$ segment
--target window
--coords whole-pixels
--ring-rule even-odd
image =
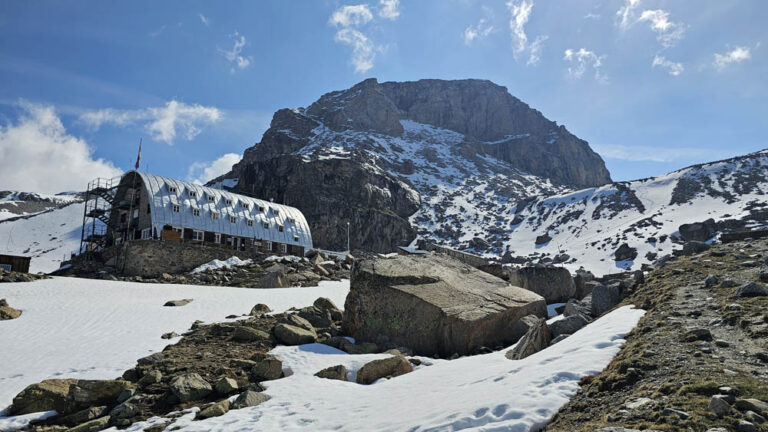
[[[234,216],[230,216],[229,219],[230,223],[236,223],[236,217]]]
[[[220,244],[221,242],[221,233],[215,233],[214,236],[214,241],[216,244]]]
[[[251,209],[250,208],[250,205],[247,203],[241,202],[242,207],[247,210]]]
[[[173,226],[172,225],[171,229],[173,232],[177,232],[181,233],[183,229],[184,228]]]
[[[215,212],[213,212],[212,215],[212,219],[217,220],[219,219],[219,214]]]
[[[146,228],[141,230],[141,239],[145,239],[144,240],[152,238],[151,237],[151,228]]]
[[[213,202],[215,201],[215,197],[212,194],[208,194],[207,197],[209,202]]]
[[[194,230],[192,239],[195,241],[203,241],[204,235],[203,231]]]
[[[264,245],[264,250],[268,252],[272,251],[272,242],[267,241]]]
[[[173,212],[177,212],[176,213],[180,212],[180,206],[176,204],[175,204],[171,206],[173,207],[172,208]]]
[[[9,264],[0,264],[0,269],[2,269],[9,272],[12,271],[12,266]]]
[[[290,217],[287,219],[288,223],[294,224],[295,223],[295,219],[292,217]]]
[[[147,204],[147,206],[146,213],[149,214],[151,213],[151,208],[150,204]]]
[[[197,197],[197,192],[195,191],[190,190],[189,192],[189,196],[192,197]]]
[[[194,216],[200,216],[200,209],[193,209],[192,212]]]
[[[280,252],[284,254],[287,253],[287,245],[283,243],[279,245]]]
[[[263,225],[264,229],[269,229],[269,224],[268,222],[264,222]]]
[[[137,218],[139,215],[139,211],[138,209],[134,209],[133,212],[133,218]]]
[[[174,186],[168,186],[168,189],[170,193],[175,193],[177,192],[177,188]]]
[[[253,220],[248,219],[247,222],[247,226],[253,226]]]
[[[232,205],[232,200],[230,199],[226,199],[225,202],[228,205]]]
[[[293,238],[295,242],[299,242],[300,240],[299,236],[295,235]]]
[[[258,208],[259,212],[264,212],[265,210],[266,209],[262,206],[259,206]]]
[[[284,232],[284,226],[282,225],[278,225],[278,231],[280,232]]]

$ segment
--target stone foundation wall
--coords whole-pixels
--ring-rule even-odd
[[[190,243],[180,243],[164,241],[140,240],[128,242],[110,249],[116,249],[114,254],[118,270],[124,261],[125,265],[122,274],[129,276],[157,277],[164,273],[184,273],[215,259],[225,260],[235,255],[242,260],[259,257],[264,255],[247,251],[239,251],[231,249],[206,246]]]

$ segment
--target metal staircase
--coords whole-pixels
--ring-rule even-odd
[[[122,177],[109,178],[111,179],[99,178],[95,179],[88,183],[85,198],[84,213],[79,254],[84,256],[86,260],[90,259],[92,253],[102,250],[105,245],[107,237],[107,230],[111,225],[110,214],[114,204],[116,191]]]

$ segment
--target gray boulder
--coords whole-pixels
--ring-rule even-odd
[[[620,284],[616,283],[597,286],[593,289],[591,296],[592,300],[591,305],[593,317],[598,317],[621,302],[622,298],[622,290]]]
[[[215,390],[220,394],[224,395],[228,395],[236,392],[239,388],[237,381],[231,378],[227,377],[222,377],[216,382],[215,386]]]
[[[265,304],[260,303],[253,306],[253,307],[250,312],[251,317],[252,316],[257,316],[269,313],[271,312],[271,309]]]
[[[413,366],[405,357],[399,356],[394,356],[386,358],[372,361],[366,364],[358,370],[356,381],[359,384],[371,384],[381,378],[390,378],[402,375],[413,371]]]
[[[579,330],[588,324],[588,320],[579,314],[575,315],[572,315],[556,321],[549,325],[550,334],[552,338],[556,338],[561,335],[568,334],[572,334]]]
[[[338,380],[345,381],[347,380],[347,370],[345,366],[341,365],[337,365],[330,367],[326,368],[316,373],[314,375],[321,378]]]
[[[170,390],[182,403],[202,399],[209,395],[213,390],[212,386],[197,373],[188,373],[173,378],[170,384]]]
[[[549,346],[551,339],[550,332],[545,319],[539,319],[518,342],[513,349],[506,352],[505,357],[511,360],[519,360],[527,357]]]
[[[730,413],[731,412],[731,408],[730,404],[726,401],[725,396],[721,395],[714,395],[710,400],[708,407],[708,411],[715,413],[717,416],[722,417]]]
[[[208,418],[217,417],[223,415],[228,412],[230,408],[230,404],[229,400],[225,399],[215,403],[203,409],[196,414],[195,419],[200,420]]]
[[[637,257],[638,253],[636,248],[630,247],[627,243],[623,243],[617,249],[614,254],[614,260],[617,261],[633,260]]]
[[[444,255],[428,254],[420,256],[399,256],[391,258],[357,260],[351,269],[351,286],[345,305],[343,328],[347,334],[361,341],[371,341],[382,345],[410,347],[415,354],[448,357],[456,353],[466,356],[480,347],[514,343],[519,334],[516,330],[516,323],[526,315],[546,316],[546,303],[542,297],[530,291],[510,285],[498,278]]]
[[[590,320],[592,311],[591,306],[591,295],[581,300],[571,299],[566,304],[563,311],[563,315],[567,317],[578,315],[583,317],[588,320]]]
[[[20,311],[9,306],[9,305],[5,299],[0,299],[0,320],[8,320],[17,318],[21,315],[21,311]]]
[[[250,327],[246,326],[237,326],[232,335],[232,339],[236,341],[247,342],[252,342],[266,340],[270,340],[270,335],[264,331]]]
[[[297,326],[286,324],[277,324],[274,329],[275,336],[278,342],[288,346],[307,344],[316,342],[317,337],[315,330],[309,330]]]
[[[238,409],[255,406],[256,406],[270,399],[268,396],[262,393],[252,390],[247,390],[240,394],[231,405],[231,409]]]
[[[758,283],[754,282],[750,282],[741,286],[734,292],[737,297],[749,297],[768,296],[768,291],[765,287]]]
[[[71,414],[93,406],[114,405],[121,393],[132,386],[130,382],[122,380],[89,380],[67,379],[50,379],[29,386],[13,398],[9,411],[13,415],[17,415],[54,410],[63,415]]]
[[[107,428],[111,419],[109,415],[104,417],[98,418],[84,423],[77,426],[68,430],[68,432],[97,432],[103,430]]]
[[[562,267],[540,266],[530,266],[516,269],[510,269],[507,273],[509,283],[534,292],[542,296],[548,304],[553,303],[564,302],[576,295],[576,286],[573,278],[568,270]]]
[[[288,279],[286,275],[283,271],[276,270],[274,271],[268,271],[265,275],[260,278],[259,283],[259,288],[284,288],[290,286]]]
[[[714,219],[709,219],[703,222],[680,225],[679,228],[680,237],[686,241],[696,241],[703,242],[708,240],[714,236],[718,230]]]
[[[316,299],[313,306],[321,310],[328,311],[334,321],[341,321],[343,318],[343,313],[329,298],[321,297]]]
[[[192,302],[194,300],[192,299],[181,299],[179,300],[173,300],[167,301],[164,305],[164,306],[169,307],[177,307],[184,306]]]
[[[325,309],[321,309],[315,306],[309,306],[301,309],[296,314],[305,319],[315,328],[329,328],[333,323],[333,319],[330,311]]]
[[[257,354],[252,358],[255,362],[250,371],[252,378],[258,381],[274,380],[282,377],[282,361],[273,355],[267,354]]]
[[[684,244],[681,254],[686,255],[691,255],[699,253],[704,252],[710,248],[710,245],[702,242],[696,241],[689,241]]]

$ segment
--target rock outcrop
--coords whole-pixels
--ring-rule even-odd
[[[20,311],[10,306],[5,299],[0,299],[0,320],[6,320],[15,319],[22,315]]]
[[[546,316],[546,304],[542,297],[532,292],[510,285],[498,278],[443,255],[428,254],[421,256],[399,256],[391,258],[361,260],[355,263],[351,272],[351,288],[345,304],[343,329],[348,335],[363,341],[372,341],[383,347],[407,346],[417,354],[448,357],[456,353],[460,355],[468,354],[483,346],[509,345],[522,335],[515,326],[524,315]]]
[[[349,89],[326,94],[307,108],[281,109],[274,114],[271,124],[259,143],[245,151],[242,159],[230,172],[213,182],[223,184],[222,178],[238,179],[233,190],[287,203],[300,209],[308,219],[316,246],[328,249],[344,249],[347,242],[347,222],[355,229],[350,230],[351,245],[384,253],[409,242],[429,224],[446,222],[437,214],[425,214],[423,219],[408,219],[422,207],[439,208],[444,200],[431,194],[431,188],[445,180],[454,188],[469,187],[468,178],[491,182],[489,189],[512,202],[536,194],[609,183],[610,176],[602,160],[587,144],[508,93],[506,88],[481,80],[394,82],[379,83],[376,79],[367,79]],[[477,245],[486,249],[498,248],[492,241],[496,235],[486,235]],[[434,237],[459,238],[447,230]],[[441,173],[448,165],[462,174]],[[477,208],[485,207],[483,197],[477,197]],[[422,202],[422,196],[429,196],[431,202]]]

